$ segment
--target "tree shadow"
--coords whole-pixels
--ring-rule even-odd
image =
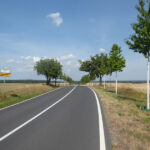
[[[59,85],[55,84],[57,85],[51,84],[48,85],[54,88],[59,87]]]
[[[13,97],[18,97],[19,99],[20,96],[14,93],[10,95]]]
[[[143,100],[138,99],[129,97],[123,96],[116,96],[121,100],[127,100],[137,102],[143,102]]]
[[[106,92],[115,93],[115,91],[107,89]]]

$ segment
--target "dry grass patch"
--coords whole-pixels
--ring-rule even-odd
[[[44,84],[34,84],[18,83],[8,83],[10,84],[6,84],[4,96],[0,90],[0,108],[16,103],[29,98],[39,95],[46,92],[50,91],[54,89],[54,87],[48,86]],[[2,88],[2,84],[0,84],[0,88]]]
[[[97,86],[92,87],[97,91],[97,92],[101,98],[102,104],[104,108],[107,121],[110,133],[112,145],[114,150],[150,150],[150,112],[148,111],[143,111],[139,109],[139,106],[142,105],[146,104],[146,94],[144,91],[144,87],[147,85],[139,84],[128,84],[124,84],[120,86],[119,87],[119,92],[118,96],[115,95],[113,85],[112,88],[108,90],[104,90],[104,89]],[[138,88],[141,87],[142,89]]]

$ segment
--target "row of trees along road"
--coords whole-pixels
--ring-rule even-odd
[[[102,84],[102,79],[104,75],[108,75],[112,76],[112,73],[115,72],[116,74],[116,95],[117,93],[117,72],[121,72],[125,66],[125,62],[126,62],[124,58],[121,53],[122,53],[121,47],[120,47],[116,44],[115,43],[112,47],[111,51],[110,51],[109,55],[103,53],[99,54],[94,55],[96,56],[92,56],[91,55],[90,60],[84,61],[79,60],[80,64],[80,70],[83,71],[88,72],[88,75],[83,76],[81,79],[81,83],[86,83],[97,78],[99,79],[99,82],[101,86]]]
[[[130,36],[128,40],[126,42],[129,46],[129,48],[135,52],[137,52],[143,54],[146,59],[147,57],[147,109],[150,109],[149,98],[149,71],[150,53],[150,3],[148,0],[147,2],[144,0],[139,0],[139,5],[136,6],[136,8],[139,14],[137,16],[137,23],[132,24],[132,27],[134,31],[134,34]]]
[[[71,85],[74,81],[71,78],[66,75],[62,73],[62,68],[63,66],[55,59],[41,59],[40,61],[36,62],[35,67],[34,65],[34,70],[37,71],[38,75],[44,75],[46,78],[46,83],[47,85],[51,85],[51,82],[54,78],[55,82],[55,87],[56,85],[56,83],[57,79],[61,79],[70,83]]]

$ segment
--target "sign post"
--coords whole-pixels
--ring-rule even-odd
[[[5,77],[10,77],[11,75],[10,71],[1,70],[3,71],[0,72],[0,76],[4,77],[3,84],[1,91],[2,91],[2,95],[3,97],[5,92],[5,88],[6,84],[5,86],[6,81],[5,83]]]

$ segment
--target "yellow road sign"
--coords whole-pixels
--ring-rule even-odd
[[[9,77],[10,77],[11,73],[8,73],[0,72],[0,76]]]

